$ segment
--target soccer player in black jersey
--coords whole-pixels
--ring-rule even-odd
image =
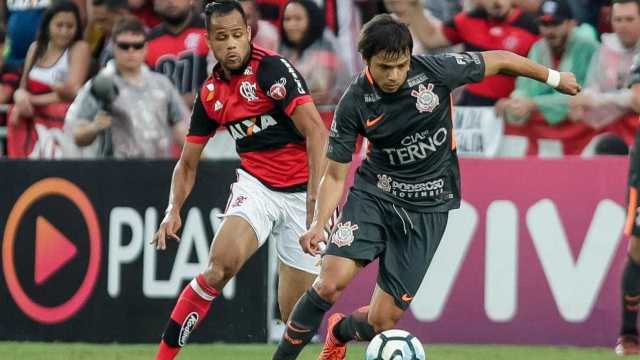
[[[497,74],[528,77],[549,84],[561,92],[573,95],[581,90],[572,73],[559,73],[507,51],[495,51],[427,56],[412,56],[412,39],[408,27],[387,15],[378,15],[365,25],[359,39],[358,48],[367,65],[365,71],[351,84],[338,105],[329,137],[328,166],[320,185],[314,222],[300,240],[303,249],[310,254],[318,254],[325,239],[323,229],[341,197],[357,135],[366,137],[370,144],[367,157],[359,169],[338,223],[334,228],[322,262],[320,275],[313,285],[298,301],[290,317],[286,331],[273,358],[279,360],[295,358],[315,333],[324,315],[338,299],[341,293],[359,271],[376,258],[380,259],[377,283],[370,305],[356,310],[352,315],[334,314],[330,317],[324,350],[318,359],[344,359],[348,340],[371,340],[377,333],[393,328],[409,305],[419,287],[439,244],[447,223],[448,211],[460,207],[460,180],[452,122],[451,91],[460,85],[481,81],[484,77]]]

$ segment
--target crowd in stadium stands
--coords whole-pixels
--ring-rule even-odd
[[[534,81],[497,75],[460,90],[455,97],[458,106],[489,106],[505,121],[504,135],[525,139],[528,154],[544,154],[545,139],[560,145],[563,154],[626,154],[637,127],[640,99],[628,86],[640,38],[640,1],[628,0],[241,0],[257,45],[278,52],[289,59],[304,76],[314,100],[330,123],[331,110],[352,78],[364,66],[356,49],[357,35],[363,23],[379,12],[388,12],[409,25],[414,39],[414,53],[505,49],[530,58],[549,67],[575,73],[585,90],[577,97],[568,97]],[[37,159],[82,158],[175,158],[183,139],[193,98],[215,63],[207,47],[202,11],[204,0],[6,0],[0,14],[0,37],[3,54],[0,58],[0,127],[7,129],[0,156]]]

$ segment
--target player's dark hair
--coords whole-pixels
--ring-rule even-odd
[[[126,0],[92,0],[92,5],[95,6],[105,6],[107,10],[112,11],[117,11],[123,9],[128,9],[128,1]]]
[[[67,12],[72,14],[76,23],[76,30],[67,48],[71,48],[76,42],[82,40],[82,35],[83,29],[78,6],[73,2],[65,0],[53,2],[52,4],[44,13],[36,36],[35,43],[36,44],[34,54],[29,69],[25,72],[25,76],[31,69],[46,52],[51,38],[49,28],[51,22],[56,15],[63,12]]]
[[[290,3],[295,3],[301,5],[306,11],[309,23],[304,35],[299,44],[293,44],[288,37],[283,25],[284,19],[284,15],[282,18],[280,24],[280,31],[282,43],[287,47],[299,50],[301,52],[323,37],[324,30],[326,26],[324,14],[322,10],[318,7],[316,3],[311,0],[290,0],[285,7],[285,12]]]
[[[119,19],[114,25],[112,32],[112,41],[116,42],[116,38],[120,35],[124,33],[129,33],[138,34],[146,37],[146,33],[144,25],[141,20],[134,16],[130,15],[131,16],[125,16]]]
[[[640,11],[640,0],[614,0],[612,1],[612,5],[615,4],[621,4],[634,3],[637,5],[639,13]]]
[[[358,50],[364,59],[368,61],[374,56],[381,52],[386,53],[389,57],[394,58],[411,53],[413,48],[413,42],[412,37],[407,25],[395,20],[388,14],[381,14],[374,17],[364,25],[358,40]]]
[[[234,11],[238,11],[241,15],[244,23],[247,24],[247,18],[245,13],[241,5],[238,1],[234,0],[210,0],[206,2],[204,9],[207,30],[210,30],[211,22],[213,17],[225,15],[232,13]]]

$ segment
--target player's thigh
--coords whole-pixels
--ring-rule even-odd
[[[316,275],[290,266],[285,264],[281,261],[279,261],[278,268],[279,275],[278,290],[278,300],[282,321],[286,322],[294,306],[298,300],[311,286],[316,278]]]
[[[271,232],[276,215],[265,203],[267,189],[254,178],[239,170],[238,181],[232,185],[231,192],[225,213],[223,222],[215,235],[211,248],[210,257],[212,265],[235,268],[236,271],[266,240]]]
[[[396,226],[390,230],[390,238],[387,242],[384,253],[380,257],[380,264],[377,285],[393,298],[396,305],[401,309],[406,310],[416,294],[440,243],[445,230],[448,218],[448,213],[420,213],[407,211],[400,208],[398,212],[403,219],[406,226]]]
[[[276,253],[280,262],[293,270],[298,270],[315,276],[319,273],[320,256],[313,256],[305,253],[300,245],[299,240],[306,230],[306,193],[285,193],[271,192],[266,201],[269,206],[279,213],[278,220],[272,229],[271,238],[275,243]]]

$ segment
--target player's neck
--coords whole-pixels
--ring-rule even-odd
[[[190,24],[192,20],[193,12],[191,12],[185,17],[184,21],[179,24],[171,24],[167,22],[163,23],[167,30],[168,29],[170,33],[174,34],[178,34],[182,32]]]

